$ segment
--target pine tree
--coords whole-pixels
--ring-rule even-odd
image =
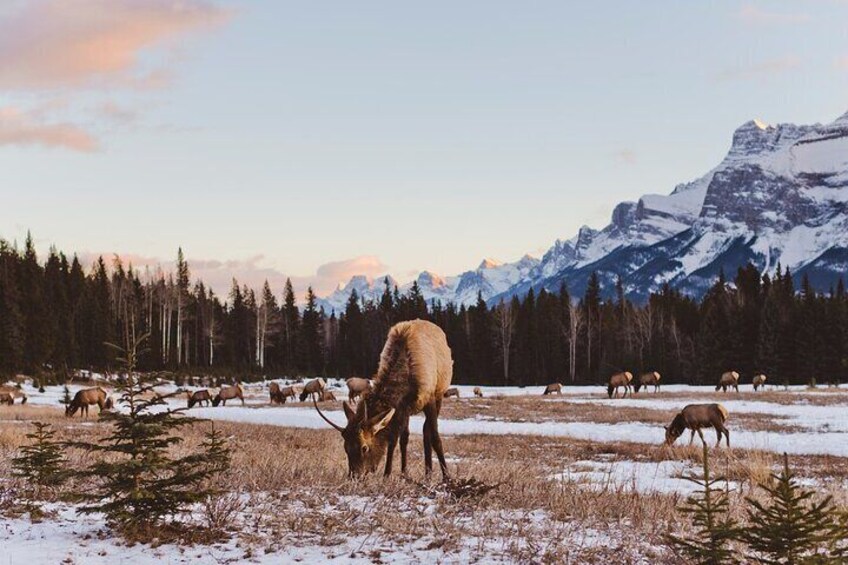
[[[755,553],[751,558],[756,562],[771,565],[797,565],[811,563],[828,563],[828,553],[838,532],[832,499],[829,495],[817,503],[813,498],[816,493],[799,487],[789,467],[788,456],[784,453],[784,465],[780,473],[771,475],[776,485],[759,485],[768,495],[765,503],[749,497],[745,498],[749,506],[747,513],[750,524],[739,536]]]
[[[12,475],[25,480],[25,494],[28,499],[41,500],[47,491],[53,491],[63,485],[70,476],[70,472],[66,467],[63,444],[54,439],[55,433],[49,424],[41,422],[33,422],[36,431],[26,434],[26,438],[32,440],[31,444],[22,446],[20,450],[21,454],[12,459]]]
[[[682,513],[690,516],[695,529],[691,537],[686,538],[670,535],[668,541],[675,551],[692,562],[702,565],[717,565],[738,563],[733,550],[729,548],[729,542],[737,537],[739,530],[735,521],[727,516],[729,508],[728,496],[717,485],[721,482],[725,482],[724,478],[711,478],[710,473],[708,449],[704,444],[703,451],[703,475],[683,477],[699,486],[701,490],[688,497],[686,501],[679,509]]]
[[[71,404],[72,400],[71,393],[70,395],[70,390],[67,384],[65,384],[63,388],[63,396],[60,402],[64,405],[67,406]]]
[[[172,456],[168,451],[183,440],[177,431],[197,420],[177,414],[183,410],[167,408],[166,398],[173,395],[158,395],[146,377],[135,372],[138,356],[146,335],[130,341],[129,349],[116,348],[125,356],[120,359],[125,368],[126,375],[119,402],[125,410],[101,412],[101,419],[112,426],[112,433],[98,443],[78,442],[73,444],[101,456],[82,475],[95,480],[95,486],[76,496],[84,504],[81,508],[82,513],[103,513],[112,528],[131,539],[146,540],[181,534],[178,524],[166,524],[166,520],[186,511],[190,505],[204,500],[213,492],[206,483],[228,464],[222,457],[223,446],[219,437],[213,431],[203,446],[207,450],[180,457]]]

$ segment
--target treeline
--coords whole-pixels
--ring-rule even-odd
[[[352,294],[343,312],[324,312],[310,288],[300,309],[290,281],[279,298],[267,283],[258,292],[235,281],[225,301],[200,281],[191,281],[189,266],[179,251],[175,272],[139,272],[115,258],[109,267],[102,257],[90,267],[54,249],[40,262],[29,237],[22,252],[0,239],[0,371],[6,374],[22,372],[60,381],[79,368],[109,373],[115,366],[114,350],[107,343],[125,344],[132,334],[150,336],[138,363],[141,370],[212,374],[241,379],[318,374],[331,377],[370,376],[375,370],[389,326],[399,321],[418,318],[430,319],[445,330],[454,358],[455,383],[537,385],[558,381],[568,384],[602,384],[612,372],[658,370],[665,382],[714,383],[721,372],[734,368],[749,380],[755,372],[765,372],[773,384],[844,381],[846,366],[848,302],[842,282],[828,293],[817,293],[806,280],[797,291],[790,272],[779,268],[773,279],[751,266],[739,269],[732,282],[721,276],[699,302],[667,286],[640,305],[627,300],[623,286],[604,290],[593,276],[583,296],[570,296],[564,285],[556,295],[545,290],[491,306],[481,298],[472,306],[426,302],[416,284],[404,295],[386,281],[381,299],[367,302]]]

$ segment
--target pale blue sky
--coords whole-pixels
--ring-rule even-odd
[[[495,2],[182,2],[197,12],[174,14],[169,0],[149,0],[145,14],[135,14],[132,0],[116,0],[104,10],[102,0],[18,2],[0,11],[0,31],[15,30],[13,41],[0,39],[0,237],[20,239],[30,228],[43,248],[53,242],[66,251],[122,253],[170,260],[180,244],[191,260],[225,260],[242,278],[291,275],[325,289],[361,266],[372,275],[388,270],[403,281],[422,268],[452,275],[476,265],[484,255],[512,261],[527,252],[542,253],[555,239],[571,237],[582,224],[604,226],[615,203],[647,193],[668,193],[677,184],[703,174],[723,157],[735,127],[756,116],[768,122],[827,122],[848,110],[848,2]],[[127,41],[101,40],[94,61],[75,62],[61,41],[110,32]],[[115,16],[105,29],[78,20],[105,11]],[[105,63],[100,53],[113,47],[129,56]],[[2,70],[9,60],[23,60],[18,73]],[[146,22],[141,29],[122,30],[131,21]],[[44,62],[53,47],[59,63]],[[56,39],[44,46],[44,28]],[[315,275],[322,264],[342,262]]]

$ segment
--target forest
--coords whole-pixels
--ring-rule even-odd
[[[773,278],[749,264],[726,279],[723,273],[699,301],[666,286],[639,305],[628,300],[621,281],[612,289],[603,289],[594,276],[583,296],[571,296],[565,284],[556,294],[543,290],[489,305],[480,297],[472,306],[426,302],[416,284],[404,294],[387,282],[379,301],[364,301],[352,294],[343,312],[326,312],[318,307],[311,287],[300,302],[289,280],[279,296],[267,283],[259,290],[233,282],[227,297],[219,297],[200,280],[192,280],[189,265],[179,249],[175,272],[140,272],[115,257],[108,265],[104,257],[89,266],[54,249],[40,262],[30,236],[21,250],[0,238],[0,374],[11,375],[22,373],[37,376],[44,382],[64,382],[80,369],[107,373],[116,369],[113,344],[124,344],[129,336],[147,334],[148,348],[140,358],[139,369],[183,375],[214,375],[228,381],[318,375],[332,377],[369,376],[375,371],[387,330],[397,321],[419,318],[431,320],[445,330],[454,358],[454,383],[528,386],[560,381],[565,384],[603,384],[614,371],[660,371],[664,382],[712,384],[724,370],[738,370],[748,382],[755,372],[764,372],[774,384],[832,383],[845,381],[848,301],[842,281],[827,293],[816,292],[806,279],[796,285],[788,269],[779,268]]]

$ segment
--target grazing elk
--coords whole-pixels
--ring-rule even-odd
[[[618,389],[623,386],[625,390],[623,397],[627,396],[628,392],[630,392],[632,397],[631,382],[633,378],[632,373],[626,371],[624,372],[615,374],[609,379],[608,388],[608,395],[610,399],[618,395]]]
[[[451,384],[453,362],[444,332],[434,324],[420,319],[399,323],[391,328],[381,354],[378,371],[371,389],[362,398],[354,410],[348,402],[342,403],[348,421],[344,428],[330,421],[313,401],[314,406],[324,420],[342,434],[349,467],[349,475],[354,476],[366,472],[374,472],[385,453],[386,459],[384,475],[391,475],[395,447],[400,439],[401,471],[406,474],[409,431],[409,417],[423,411],[425,415],[423,431],[425,468],[428,475],[432,470],[432,451],[435,450],[444,479],[449,477],[441,439],[438,429],[438,419],[444,394]]]
[[[734,371],[729,371],[722,374],[719,383],[716,385],[715,389],[717,392],[720,388],[724,393],[730,387],[734,388],[739,393],[738,382],[740,376],[738,372]]]
[[[66,417],[72,417],[79,409],[82,417],[88,417],[89,406],[96,404],[101,412],[104,410],[110,409],[114,406],[112,400],[103,389],[99,387],[79,390],[73,398],[71,402],[66,408]]]
[[[661,374],[655,371],[647,373],[641,375],[638,381],[633,386],[633,392],[638,393],[641,387],[645,387],[647,390],[647,387],[653,385],[655,394],[660,391]]]
[[[5,385],[0,387],[0,393],[5,393],[11,396],[13,405],[16,399],[20,398],[21,400],[20,404],[26,404],[28,398],[26,394],[20,389],[14,386],[9,386]]]
[[[448,398],[453,397],[460,398],[460,393],[459,389],[455,387],[451,387],[446,390],[445,391],[443,395],[444,398]]]
[[[473,390],[473,394],[478,398],[483,398],[483,393],[480,387],[476,386]]]
[[[320,398],[322,392],[326,386],[326,381],[322,378],[317,378],[307,383],[303,388],[298,399],[303,402],[311,395],[313,399]]]
[[[241,401],[243,407],[245,403],[242,386],[238,384],[234,386],[226,386],[219,391],[212,401],[212,406],[216,407],[222,403],[225,407],[227,401],[238,397]]]
[[[729,449],[729,432],[724,424],[728,416],[728,410],[720,404],[693,404],[685,406],[681,412],[676,415],[671,424],[665,427],[665,444],[671,446],[686,429],[692,430],[689,445],[691,445],[696,431],[706,446],[706,442],[701,428],[713,427],[716,431],[718,438],[716,448],[720,445],[722,434],[724,434]]]
[[[347,378],[346,383],[349,393],[348,397],[351,403],[364,393],[372,388],[372,380],[358,377]]]
[[[764,387],[767,378],[765,374],[759,374],[755,375],[752,382],[754,391],[757,391],[759,387]]]
[[[320,401],[323,402],[331,401],[333,402],[337,401],[335,394],[330,390],[324,390],[320,391]]]
[[[203,406],[204,401],[207,406],[211,404],[213,400],[208,390],[203,389],[192,392],[190,391],[186,391],[187,399],[187,406],[189,409],[197,405]]]
[[[282,390],[280,386],[277,382],[271,382],[269,386],[269,392],[270,400],[271,404],[281,404],[285,403],[286,399],[282,394]]]
[[[10,393],[6,392],[0,392],[0,405],[5,404],[9,404],[7,405],[11,406],[14,404],[14,398]]]
[[[543,392],[543,395],[547,395],[557,393],[555,394],[562,395],[562,385],[559,383],[554,383],[547,385]]]

